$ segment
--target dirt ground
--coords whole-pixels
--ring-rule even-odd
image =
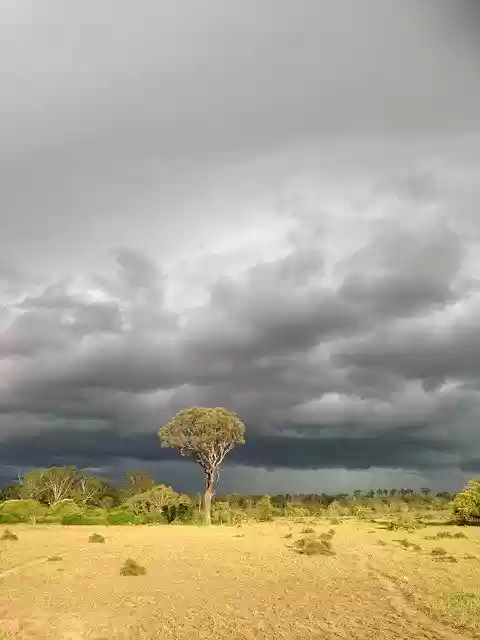
[[[154,640],[241,639],[394,639],[456,639],[480,637],[480,528],[464,530],[469,539],[426,540],[439,531],[438,527],[430,527],[411,533],[387,531],[373,524],[351,521],[338,525],[332,542],[336,556],[299,556],[290,546],[302,535],[302,523],[201,528],[191,526],[113,527],[11,526],[19,541],[0,540],[0,639],[5,640],[150,639]],[[130,557],[146,568],[145,576],[120,576],[120,566]],[[441,545],[457,562],[433,558],[431,550]],[[88,543],[88,538],[94,531],[105,536],[105,544]],[[312,525],[317,535],[332,527],[326,522]],[[420,545],[421,549],[402,547],[401,539]],[[291,529],[293,537],[284,537]]]

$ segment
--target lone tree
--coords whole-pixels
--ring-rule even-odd
[[[211,524],[211,503],[222,462],[227,454],[238,444],[244,444],[245,426],[236,415],[223,408],[209,408],[195,407],[182,410],[173,417],[171,421],[159,429],[158,433],[162,447],[176,448],[181,455],[192,458],[198,462],[204,471],[205,486],[204,495],[204,512],[205,524]]]

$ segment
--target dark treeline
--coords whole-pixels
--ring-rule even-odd
[[[69,499],[79,503],[108,509],[118,506],[128,497],[148,491],[159,484],[148,474],[140,470],[131,470],[126,472],[121,483],[115,483],[105,478],[91,475],[72,467],[52,467],[44,469],[36,469],[14,482],[0,488],[0,501],[16,499],[33,499],[47,505],[52,505],[62,500]],[[273,506],[282,507],[292,504],[306,506],[314,505],[326,507],[333,503],[343,505],[367,503],[374,501],[386,503],[393,501],[402,501],[406,503],[422,503],[436,501],[450,502],[456,495],[445,491],[434,494],[430,488],[423,487],[418,490],[410,488],[383,488],[364,490],[355,489],[351,494],[344,492],[333,493],[281,494],[269,496]],[[227,501],[230,505],[241,509],[256,505],[260,500],[265,498],[265,494],[248,494],[236,492],[217,496],[216,501]],[[194,501],[198,501],[198,494],[188,496]]]

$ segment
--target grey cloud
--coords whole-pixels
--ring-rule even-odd
[[[5,79],[0,114],[0,243],[0,410],[1,464],[41,463],[53,460],[47,448],[56,440],[55,460],[74,460],[87,466],[112,466],[129,455],[150,462],[164,455],[153,444],[156,426],[180,408],[192,404],[225,405],[239,412],[249,424],[249,444],[232,459],[242,465],[270,468],[367,468],[371,466],[432,467],[435,459],[447,468],[477,464],[464,453],[475,441],[475,414],[461,411],[478,400],[478,255],[480,88],[477,45],[466,30],[475,15],[469,3],[426,2],[343,2],[263,0],[227,7],[221,2],[171,4],[146,0],[142,12],[122,0],[88,1],[73,5],[48,0],[0,8],[0,72]],[[446,420],[463,434],[457,440],[447,433]]]

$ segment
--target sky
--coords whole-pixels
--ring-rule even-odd
[[[355,488],[431,486],[434,490],[457,490],[480,470],[480,5],[474,0],[323,0],[167,1],[88,0],[70,4],[61,0],[0,1],[0,480],[8,481],[36,466],[71,464],[118,480],[127,468],[142,468],[181,491],[201,490],[201,470],[158,445],[157,429],[185,406],[222,406],[238,413],[247,426],[246,445],[233,451],[222,473],[219,491],[280,492],[350,491]]]

